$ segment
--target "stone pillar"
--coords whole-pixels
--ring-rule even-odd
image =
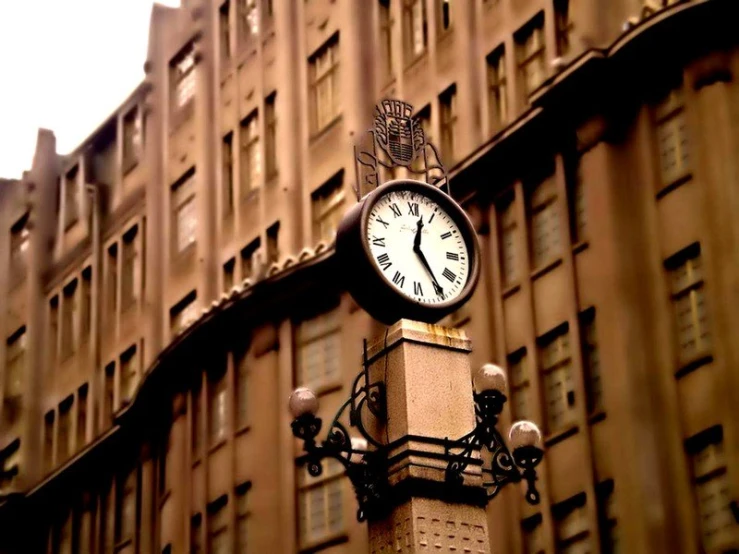
[[[385,520],[369,522],[370,553],[462,552],[490,553],[486,511],[479,501],[483,494],[480,466],[471,465],[465,472],[465,486],[470,495],[462,495],[454,502],[443,500],[449,491],[445,487],[446,461],[437,457],[444,454],[444,446],[422,439],[457,439],[469,433],[475,425],[473,396],[469,358],[471,344],[464,331],[402,319],[390,328],[367,349],[372,381],[382,380],[386,383],[387,415],[385,428],[376,430],[389,445],[389,480],[393,505],[391,514]]]

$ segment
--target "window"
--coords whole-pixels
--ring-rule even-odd
[[[223,215],[228,216],[232,214],[234,208],[233,177],[233,132],[228,132],[222,140],[222,191]]]
[[[276,263],[279,259],[279,229],[280,225],[278,221],[267,229],[267,252],[266,252],[268,264]]]
[[[67,460],[70,454],[71,424],[71,408],[73,404],[73,396],[69,395],[59,406],[59,417],[57,433],[57,463],[62,463]]]
[[[106,294],[107,300],[108,310],[105,316],[109,328],[113,327],[116,321],[118,292],[118,245],[115,243],[108,248],[107,259],[107,290]]]
[[[236,426],[238,430],[242,429],[248,425],[249,421],[248,399],[249,397],[248,393],[249,387],[248,383],[249,377],[249,373],[247,359],[247,354],[243,353],[239,360],[237,369],[236,382],[236,396],[235,400],[236,410]]]
[[[7,339],[6,348],[5,382],[4,395],[6,400],[11,399],[18,399],[22,396],[23,378],[25,371],[25,361],[27,342],[26,327],[22,326],[17,330]]]
[[[512,420],[533,420],[533,415],[530,400],[530,380],[528,360],[526,354],[526,349],[522,348],[508,357],[508,374],[510,386]]]
[[[240,130],[241,142],[241,193],[242,197],[246,197],[250,192],[260,186],[261,170],[261,153],[259,141],[259,135],[258,112],[255,110],[241,122]]]
[[[173,88],[173,107],[176,109],[182,109],[191,101],[194,96],[196,87],[195,76],[195,54],[193,45],[189,44],[172,61],[170,65],[171,71],[171,81]]]
[[[574,153],[565,156],[564,163],[565,177],[568,194],[568,201],[570,213],[570,225],[571,239],[573,244],[577,244],[586,240],[587,236],[587,205],[584,185],[581,172],[579,155]]]
[[[407,65],[426,52],[427,44],[427,22],[425,0],[404,0],[404,36],[406,37],[405,46],[405,60]]]
[[[504,124],[508,121],[508,110],[506,65],[505,50],[503,44],[487,56],[488,96],[489,124],[491,132],[495,132],[502,128]]]
[[[49,317],[48,342],[52,364],[53,366],[56,362],[58,348],[59,328],[59,296],[55,296],[51,298],[49,305]]]
[[[237,516],[236,529],[236,539],[237,547],[236,552],[240,553],[244,553],[248,552],[248,519],[249,515],[248,504],[248,492],[251,486],[251,482],[247,482],[240,485],[236,488],[236,512]]]
[[[78,166],[74,166],[65,176],[65,228],[68,228],[78,221],[79,213],[80,193],[78,179]]]
[[[277,134],[276,103],[276,93],[272,92],[265,100],[265,146],[266,174],[267,178],[273,178],[277,173],[277,146],[276,148]]]
[[[571,39],[573,23],[570,17],[569,0],[555,0],[555,27],[557,43],[557,52],[558,56],[564,56],[569,53],[571,46]]]
[[[45,471],[49,471],[54,467],[54,425],[55,413],[53,410],[46,413],[44,420],[44,443],[43,454]]]
[[[254,264],[256,252],[258,251],[261,242],[259,238],[256,238],[244,248],[241,251],[241,271],[243,279],[252,278],[255,268]]]
[[[224,293],[230,293],[234,286],[234,278],[235,262],[235,258],[230,258],[223,266],[223,287]]]
[[[504,289],[508,288],[517,282],[519,278],[519,257],[517,245],[518,237],[518,232],[515,213],[515,204],[512,197],[509,197],[499,209],[498,215],[499,221],[499,234],[501,265],[501,276]]]
[[[262,0],[262,18],[265,22],[273,17],[274,13],[273,4],[273,0]]]
[[[339,61],[339,37],[338,32],[324,44],[309,60],[310,91],[311,101],[311,133],[316,133],[324,128],[336,118],[341,111]]]
[[[343,466],[337,461],[330,458],[322,462],[324,468],[321,476],[317,478],[312,478],[304,467],[299,470],[299,533],[301,549],[338,534],[344,529],[343,512],[343,482],[341,478],[343,471]]]
[[[518,68],[523,82],[523,91],[527,97],[544,81],[546,74],[545,58],[544,17],[541,13],[515,35]]]
[[[588,520],[586,508],[586,493],[580,493],[571,498],[553,506],[552,507],[557,545],[557,552],[565,554],[590,554],[591,550]]]
[[[345,192],[343,186],[343,169],[313,193],[311,197],[313,214],[313,228],[314,242],[321,240],[329,241],[335,232],[338,225],[341,220],[344,213]]]
[[[451,0],[435,0],[438,8],[437,17],[437,27],[440,36],[445,31],[450,29],[452,22]]]
[[[450,167],[455,157],[455,150],[456,142],[455,131],[457,119],[457,102],[456,85],[452,85],[443,93],[439,96],[440,116],[441,146],[442,154]]]
[[[540,513],[537,513],[521,522],[523,537],[524,554],[544,554],[545,550],[544,545],[544,541],[542,527],[542,517]]]
[[[81,282],[82,289],[81,294],[80,323],[80,328],[81,342],[86,342],[89,338],[91,330],[92,312],[92,268],[88,267],[83,270]]]
[[[64,516],[60,518],[57,524],[53,545],[53,550],[54,554],[72,554],[73,545],[73,513],[69,510]]]
[[[196,227],[197,219],[195,201],[195,188],[194,179],[195,171],[193,167],[172,187],[173,201],[172,201],[175,217],[175,241],[176,251],[180,253],[184,251],[191,245],[195,243],[196,237]]]
[[[391,0],[379,0],[379,7],[380,37],[380,53],[381,75],[387,81],[391,79],[394,75],[393,61],[392,34],[393,22],[391,8]]]
[[[132,540],[134,536],[136,523],[136,506],[137,470],[135,469],[123,478],[119,478],[117,494],[116,516],[115,527],[115,540],[117,546]]]
[[[219,32],[221,48],[221,54],[222,60],[226,61],[231,58],[230,29],[230,0],[225,0],[219,10]]]
[[[540,366],[544,374],[545,411],[548,434],[561,430],[573,421],[575,400],[570,353],[569,338],[569,332],[565,324],[541,339],[539,348]]]
[[[137,302],[139,292],[140,272],[140,265],[138,260],[137,243],[138,226],[134,226],[123,236],[122,247],[121,289],[121,303],[123,312]]]
[[[142,144],[142,125],[138,106],[133,106],[125,115],[123,119],[123,173],[127,172],[137,164],[141,150]]]
[[[77,402],[76,442],[76,448],[79,449],[86,444],[87,410],[88,386],[89,385],[85,384],[78,389]]]
[[[595,414],[604,410],[600,363],[595,320],[595,310],[591,308],[581,314],[580,326],[583,363],[583,368],[585,373],[586,397],[587,409],[589,414]]]
[[[228,415],[227,402],[227,385],[225,371],[216,376],[214,376],[208,381],[209,403],[209,437],[211,445],[217,444],[226,437]]]
[[[28,253],[30,232],[28,228],[28,222],[29,214],[26,213],[12,226],[10,240],[11,258],[10,262],[11,266],[11,285],[19,284],[25,275],[26,270]]]
[[[669,275],[678,345],[678,362],[682,365],[689,363],[707,352],[711,345],[711,334],[709,329],[707,304],[705,293],[700,245],[696,243],[664,262]]]
[[[605,554],[614,554],[619,552],[619,537],[617,521],[614,486],[612,479],[596,485],[596,490],[598,505],[598,513],[600,529],[601,551]]]
[[[685,113],[683,105],[684,101],[682,89],[675,89],[668,94],[657,106],[655,110],[656,124],[656,136],[658,147],[661,182],[662,186],[668,186],[684,178],[689,174],[691,161],[690,156],[690,144]]]
[[[138,381],[138,359],[136,345],[133,345],[120,356],[120,390],[121,402],[128,403],[133,399]]]
[[[259,22],[258,15],[257,0],[238,0],[239,4],[239,33],[242,41],[248,42],[258,35],[259,31]]]
[[[706,552],[724,552],[727,547],[734,546],[739,538],[738,527],[730,508],[731,498],[730,488],[723,443],[723,430],[721,426],[714,426],[686,440],[686,448],[691,459],[696,510],[699,521],[703,547]]]
[[[63,360],[72,355],[76,350],[76,331],[75,327],[77,318],[77,289],[78,283],[76,278],[63,288],[62,311],[61,340],[61,355]]]
[[[198,317],[196,299],[196,291],[193,290],[175,305],[170,309],[170,319],[171,329],[174,333],[186,327]]]
[[[113,415],[115,408],[115,399],[114,395],[115,379],[115,362],[111,362],[105,367],[103,376],[104,382],[103,412],[104,422],[107,426],[111,426],[113,422]]]
[[[211,512],[208,516],[208,554],[231,554],[231,549],[228,540],[227,526],[228,524],[228,514],[225,508],[227,499],[224,494],[223,501],[216,501],[217,507],[211,508]],[[246,552],[241,550],[237,552]]]
[[[200,381],[200,376],[195,377],[198,380],[192,392],[191,435],[191,451],[193,460],[199,459],[200,455],[203,431],[202,418],[202,387]]]
[[[337,382],[341,378],[340,357],[340,343],[341,339],[339,313],[338,308],[299,323],[297,331],[297,351],[298,381],[301,386],[306,386],[314,389]]]
[[[532,265],[534,269],[538,268],[556,258],[560,255],[561,244],[560,235],[560,225],[555,184],[552,178],[548,178],[539,184],[532,192],[530,196],[531,229],[530,230],[532,259]]]
[[[203,552],[202,543],[202,516],[198,513],[191,518],[190,531],[190,554],[200,554]]]

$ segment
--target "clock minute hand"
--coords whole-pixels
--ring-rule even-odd
[[[421,236],[421,232],[423,225],[422,216],[417,223],[417,230],[413,249],[432,278],[432,283],[437,294],[443,295],[443,289],[439,284],[425,256],[420,248]]]

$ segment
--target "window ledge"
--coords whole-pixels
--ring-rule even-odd
[[[562,429],[550,434],[545,438],[544,445],[548,448],[572,436],[573,436],[579,432],[579,428],[575,423],[570,426]]]
[[[437,29],[437,44],[450,40],[454,33],[455,28],[453,23],[446,29]]]
[[[505,299],[513,295],[519,291],[520,289],[520,283],[517,282],[508,286],[502,290],[502,297]]]
[[[341,389],[343,385],[339,382],[332,382],[330,383],[325,383],[317,386],[313,389],[315,394],[318,396],[325,394],[331,393]],[[301,385],[304,386],[310,386],[308,385]]]
[[[663,186],[657,191],[656,196],[657,199],[660,199],[669,193],[673,191],[691,180],[692,176],[691,172],[687,172],[672,180],[671,182]]]
[[[602,421],[606,419],[606,414],[604,410],[601,409],[589,415],[588,420],[591,425],[595,424]]]
[[[194,459],[193,457],[192,466],[193,469],[198,466],[201,462],[201,457],[199,453]]]
[[[536,269],[531,273],[531,279],[534,280],[538,278],[552,270],[558,266],[562,263],[562,258],[558,257],[542,265]]]
[[[420,64],[422,60],[428,57],[428,46],[425,46],[423,51],[419,54],[411,54],[411,59],[405,62],[404,72],[407,72],[413,69],[415,66]]]
[[[139,164],[139,158],[138,155],[135,159],[129,160],[123,164],[123,169],[122,174],[124,178],[133,171]]]
[[[585,250],[589,247],[589,242],[586,238],[586,240],[582,240],[573,245],[572,250],[573,250],[573,254],[577,254]]]
[[[117,542],[114,546],[114,552],[118,552],[122,550],[126,547],[133,543],[133,539],[132,538],[128,538]]]
[[[709,352],[702,351],[704,352],[699,353],[682,363],[675,373],[675,377],[679,379],[699,368],[712,362],[713,362],[713,355]]]
[[[320,140],[324,136],[328,134],[343,118],[343,113],[339,113],[328,123],[323,127],[313,132],[310,137],[309,141],[311,145]]]
[[[208,448],[208,454],[211,455],[218,450],[225,446],[227,440],[225,437],[220,439],[215,443]]]
[[[234,436],[240,436],[249,432],[252,426],[248,423],[238,428],[234,434],[236,435]]]
[[[348,542],[349,538],[346,532],[342,531],[326,538],[317,540],[312,542],[306,542],[299,550],[300,554],[305,554],[319,551],[327,548],[333,546]]]
[[[160,511],[164,505],[171,495],[171,489],[167,489],[161,496],[159,500],[159,505]]]
[[[241,196],[241,200],[242,204],[248,204],[254,202],[259,196],[260,186],[256,186],[252,188],[246,193]]]

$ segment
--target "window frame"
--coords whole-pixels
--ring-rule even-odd
[[[445,157],[446,164],[451,168],[458,156],[457,129],[458,113],[457,102],[458,104],[456,83],[455,82],[439,95],[439,118],[441,141],[441,154]]]
[[[506,65],[507,62],[506,57],[505,44],[501,44],[492,51],[486,58],[486,63],[488,102],[488,122],[491,135],[497,133],[505,127],[509,119],[509,104],[507,96],[508,92],[508,73]]]
[[[231,130],[223,136],[221,144],[221,179],[222,185],[221,189],[222,195],[222,212],[225,217],[229,217],[233,215],[235,207],[234,182],[234,151],[233,144],[234,132]]]
[[[404,56],[406,69],[412,65],[421,58],[428,52],[428,18],[426,4],[426,0],[403,0],[403,17],[404,23],[403,36],[405,37],[404,44]],[[421,17],[420,27],[422,48],[416,49],[417,38],[415,34],[419,29],[415,28],[418,24],[416,18]],[[416,11],[420,11],[420,16]]]
[[[514,41],[516,45],[516,61],[519,77],[523,86],[521,87],[525,103],[528,103],[528,97],[547,79],[546,60],[545,17],[543,10],[529,20],[523,27],[514,33]],[[540,78],[539,82],[532,85],[526,71],[535,64],[539,64]],[[533,44],[529,45],[530,40]]]
[[[240,154],[240,196],[242,201],[250,198],[252,193],[261,188],[262,174],[263,174],[262,167],[261,137],[259,123],[259,111],[256,107],[246,117],[242,119],[239,126]]]
[[[316,311],[296,322],[294,335],[295,351],[295,361],[296,381],[299,386],[306,386],[312,388],[318,395],[341,386],[342,373],[340,367],[342,325],[339,304],[333,304],[324,310]],[[334,373],[326,370],[326,357],[322,357],[322,365],[320,373],[314,380],[306,378],[303,356],[304,349],[315,343],[329,339],[337,342],[332,346],[338,350],[333,356],[337,361],[338,366]],[[322,349],[327,345],[321,344]]]
[[[298,542],[301,550],[313,548],[346,534],[347,522],[344,516],[344,507],[346,503],[344,481],[344,469],[338,461],[328,458],[321,462],[324,469],[320,477],[313,477],[309,475],[305,466],[298,467],[297,486],[297,506]],[[310,494],[321,490],[323,494],[324,522],[325,531],[322,535],[316,536],[310,535],[311,523]],[[338,487],[340,491],[341,509],[340,529],[330,530],[330,497],[331,491],[329,487]],[[305,516],[305,528],[303,524],[303,512]],[[304,535],[303,531],[308,531]]]
[[[194,42],[191,41],[182,48],[170,61],[170,103],[173,113],[176,114],[183,112],[191,105],[195,97],[197,85],[196,76],[197,58],[195,54]]]
[[[197,238],[196,185],[196,170],[194,165],[182,175],[171,187],[171,201],[173,238],[172,245],[175,257],[184,255],[196,246]],[[183,233],[190,238],[183,244]],[[183,218],[190,218],[194,221],[189,222]]]
[[[546,432],[546,436],[551,437],[566,431],[576,423],[576,393],[574,385],[574,373],[572,353],[572,340],[568,323],[563,323],[537,339],[537,352],[539,368],[544,396],[544,416]],[[549,394],[550,380],[560,373],[563,374],[560,380],[564,394],[560,399],[564,404],[563,420],[555,427],[552,423],[552,415],[550,407],[551,401]],[[548,354],[547,349],[556,343],[560,343],[557,349],[558,358],[548,362],[544,359]]]
[[[311,211],[314,243],[321,241],[330,241],[344,212],[346,200],[346,188],[344,184],[344,170],[342,169],[330,178],[311,194]],[[338,215],[338,220],[334,220]]]
[[[310,130],[312,138],[318,135],[339,119],[342,113],[340,73],[341,64],[340,35],[337,30],[309,57],[308,64]],[[321,103],[320,94],[322,89],[326,95],[331,95],[325,106]]]

